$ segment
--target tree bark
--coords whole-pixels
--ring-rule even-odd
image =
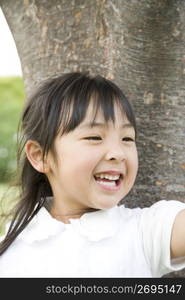
[[[179,0],[77,0],[54,0],[50,1],[42,0],[18,0],[13,2],[9,0],[0,0],[0,3],[16,43],[17,49],[20,57],[25,85],[28,95],[36,83],[43,79],[69,71],[75,71],[90,70],[92,74],[99,73],[115,81],[123,90],[133,105],[137,117],[138,129],[138,146],[140,167],[135,186],[124,201],[131,207],[138,206],[148,206],[161,199],[177,199],[184,202],[185,190],[185,157],[184,152],[185,122],[184,118],[185,114],[185,1]],[[173,273],[172,277],[185,276],[185,271]]]

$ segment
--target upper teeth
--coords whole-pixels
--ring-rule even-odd
[[[99,174],[95,176],[98,177],[102,179],[105,178],[105,179],[114,180],[118,180],[120,177],[120,175],[113,175],[103,174]]]

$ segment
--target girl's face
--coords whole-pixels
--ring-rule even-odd
[[[103,115],[100,110],[97,116],[93,128],[90,124],[93,118],[93,104],[90,103],[85,119],[76,129],[62,136],[58,135],[55,141],[55,147],[57,155],[57,165],[50,155],[50,170],[48,176],[54,195],[54,206],[60,214],[70,213],[91,208],[98,209],[106,209],[117,205],[120,200],[126,196],[133,186],[136,176],[138,168],[138,159],[135,141],[135,130],[117,106],[115,106],[115,123],[111,122],[105,123]]]

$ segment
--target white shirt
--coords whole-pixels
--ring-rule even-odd
[[[165,274],[185,267],[185,258],[170,261],[170,240],[172,227],[175,217],[180,210],[185,209],[185,204],[179,201],[169,200],[171,201],[162,200],[147,208],[127,208],[123,205],[117,206],[107,210],[102,210],[94,212],[86,213],[78,219],[70,219],[70,224],[66,224],[53,218],[44,206],[38,213],[0,258],[0,277],[85,277],[160,277]]]

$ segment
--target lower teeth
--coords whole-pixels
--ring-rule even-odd
[[[97,183],[107,186],[116,186],[116,182],[115,181],[107,182],[101,181],[97,181]]]

